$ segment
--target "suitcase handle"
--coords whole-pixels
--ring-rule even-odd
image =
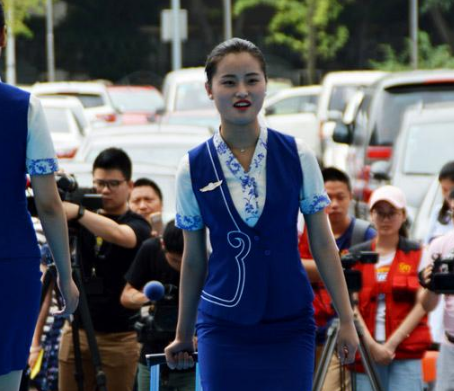
[[[165,364],[166,362],[165,354],[163,353],[158,353],[156,354],[147,354],[146,357],[147,362],[149,366],[159,365],[161,364]],[[198,361],[198,353],[196,352],[192,352],[191,354],[195,363]]]

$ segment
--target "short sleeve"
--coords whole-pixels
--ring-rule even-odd
[[[330,201],[325,189],[323,179],[320,168],[314,153],[310,149],[301,139],[295,139],[303,175],[302,186],[300,193],[300,209],[303,214],[313,214],[322,210],[330,204]]]
[[[183,230],[193,231],[203,229],[204,225],[199,206],[193,190],[190,173],[189,160],[189,156],[185,155],[182,159],[178,168],[176,178],[176,226]]]
[[[40,100],[31,94],[28,115],[28,133],[27,140],[26,163],[27,170],[30,175],[43,175],[50,174],[58,170],[58,163],[55,152],[50,133],[46,122],[45,115],[40,102]]]

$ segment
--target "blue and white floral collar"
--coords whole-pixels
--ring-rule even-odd
[[[214,135],[213,140],[216,149],[220,159],[227,166],[234,176],[241,180],[243,179],[244,175],[253,175],[262,168],[266,160],[268,131],[265,126],[261,126],[259,136],[254,153],[249,170],[246,172],[236,158],[220,135],[220,131],[216,131]]]

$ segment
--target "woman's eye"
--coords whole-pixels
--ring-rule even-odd
[[[221,83],[224,85],[230,86],[234,85],[234,82],[230,80],[228,80]]]

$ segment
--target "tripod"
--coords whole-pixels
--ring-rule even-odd
[[[82,366],[82,361],[80,345],[79,331],[82,326],[85,331],[95,373],[96,382],[98,391],[107,391],[106,384],[106,376],[102,369],[102,363],[89,310],[85,287],[82,274],[79,257],[80,251],[78,234],[72,238],[73,251],[72,260],[73,278],[79,290],[79,305],[74,315],[72,323],[71,321],[75,362],[75,370],[74,375],[79,391],[83,391],[84,387],[84,376]]]
[[[319,391],[322,389],[326,376],[329,364],[334,352],[339,331],[340,324],[338,318],[335,318],[332,323],[327,332],[327,339],[324,346],[320,360],[320,363],[315,374],[312,391]],[[368,347],[365,342],[363,329],[355,314],[354,324],[360,341],[359,348],[362,361],[373,390],[376,391],[383,391],[382,387],[372,361]]]

